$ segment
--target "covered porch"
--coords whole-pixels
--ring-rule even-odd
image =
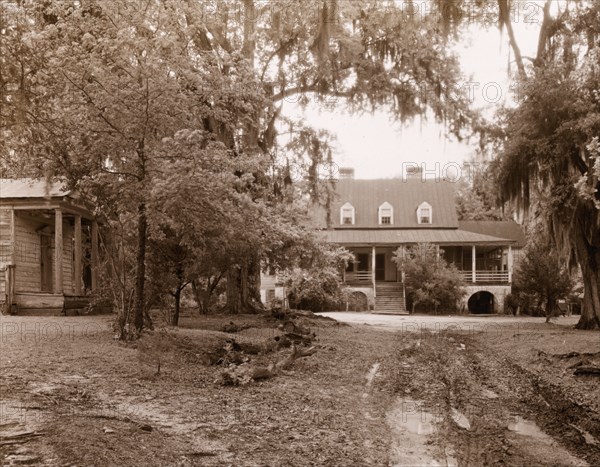
[[[0,297],[5,312],[23,314],[60,314],[72,310],[83,310],[89,303],[91,294],[98,286],[98,226],[92,213],[82,204],[60,191],[47,197],[28,196],[23,184],[3,181],[3,193],[0,202],[0,231],[1,235],[0,250]],[[33,196],[39,188],[35,183],[27,186]]]
[[[435,245],[438,256],[443,258],[449,263],[454,264],[461,273],[468,284],[508,284],[512,283],[513,258],[511,245],[500,246],[496,245]],[[390,245],[355,246],[344,245],[354,255],[354,259],[342,273],[342,280],[349,285],[359,285],[370,284],[374,286],[379,282],[402,282],[402,274],[398,269],[393,259],[395,252],[407,248],[411,244]]]

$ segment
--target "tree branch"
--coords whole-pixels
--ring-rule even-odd
[[[506,28],[509,38],[509,42],[515,56],[515,60],[519,73],[520,78],[524,81],[527,77],[526,71],[520,49],[518,45],[511,21],[508,0],[498,0],[500,19],[500,24]]]

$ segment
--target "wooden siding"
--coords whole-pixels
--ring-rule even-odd
[[[15,250],[15,271],[16,281],[15,283],[17,292],[39,292],[41,288],[40,253],[41,249],[40,244],[40,234],[36,231],[44,225],[32,219],[23,217],[17,214],[15,217],[15,239],[16,243]]]
[[[11,238],[12,224],[11,220],[12,218],[12,211],[8,209],[0,209],[0,301],[4,302],[6,290],[5,266],[11,263],[13,247]]]
[[[74,229],[69,222],[63,221],[63,262],[62,266],[63,272],[63,292],[66,294],[70,294],[74,293],[73,268],[73,239]]]
[[[40,292],[42,287],[41,280],[41,244],[39,231],[45,224],[34,219],[16,215],[16,241],[17,245],[15,258],[16,268],[16,293],[27,292]],[[73,293],[73,237],[73,228],[66,220],[63,224],[63,287],[65,293]],[[55,247],[53,231],[53,227],[48,233],[50,241],[50,247],[53,251]]]
[[[11,262],[12,249],[12,245],[11,234],[12,229],[11,225],[12,211],[7,209],[0,209],[0,265],[7,264]]]
[[[265,290],[270,289],[275,289],[277,279],[275,275],[261,274],[261,289]]]
[[[0,302],[4,302],[6,298],[5,296],[6,294],[6,267],[4,266],[0,266]]]
[[[32,308],[51,308],[62,309],[65,300],[62,294],[31,293],[18,293],[15,298],[18,307],[27,309]]]

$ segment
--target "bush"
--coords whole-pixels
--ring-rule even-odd
[[[460,300],[465,296],[464,281],[460,273],[455,266],[447,263],[442,256],[438,257],[435,246],[424,243],[405,249],[407,250],[398,249],[395,253],[393,260],[397,263],[398,269],[404,273],[405,279],[406,297],[411,313],[417,310],[433,310],[436,314],[438,310],[449,311],[458,311]]]
[[[516,269],[514,276],[513,292],[516,298],[515,303],[522,313],[534,316],[545,316],[549,319],[558,309],[557,300],[567,298],[573,289],[573,284],[568,271],[564,264],[560,263],[558,252],[544,236],[539,236],[527,246],[523,258]]]
[[[308,270],[298,269],[290,273],[286,278],[285,283],[288,290],[288,297],[291,308],[313,311],[314,312],[337,309],[340,307],[340,303],[345,302],[345,297],[347,292],[340,280],[338,272],[335,268],[328,267],[321,269],[312,269]]]

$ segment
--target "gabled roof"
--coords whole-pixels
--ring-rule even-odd
[[[459,228],[466,231],[497,237],[509,239],[515,242],[514,246],[516,247],[523,248],[527,242],[523,228],[515,222],[511,220],[512,221],[459,221]]]
[[[45,180],[38,180],[26,178],[20,179],[0,179],[0,198],[47,198],[68,196],[71,192],[64,188],[64,184],[57,182],[48,182]]]
[[[514,243],[513,240],[476,233],[458,229],[388,229],[339,229],[320,231],[327,242],[337,243],[347,245],[379,245],[388,244],[392,245],[422,243],[433,243],[443,245],[459,245],[463,244],[474,245],[508,245]]]
[[[458,223],[454,199],[454,192],[452,184],[446,181],[411,179],[404,179],[378,179],[372,180],[350,179],[340,179],[335,185],[336,197],[331,209],[332,227],[348,229],[357,228],[410,228],[421,229],[444,228],[458,228]],[[390,203],[394,210],[394,225],[379,225],[378,208],[385,202]],[[417,224],[417,207],[424,202],[428,202],[432,206],[433,218],[433,224]],[[340,208],[349,201],[355,209],[355,225],[340,225]]]

